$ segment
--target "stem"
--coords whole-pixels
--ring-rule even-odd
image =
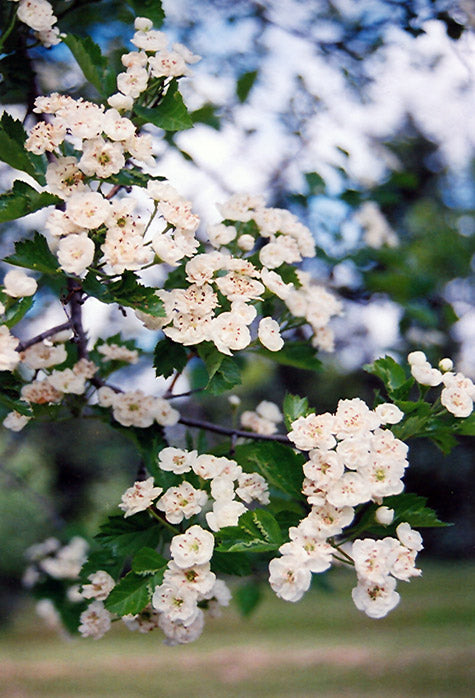
[[[338,551],[340,555],[344,556],[345,559],[340,561],[353,565],[354,567],[354,560],[345,551],[341,549],[340,545],[335,543],[332,543],[332,547],[334,547]]]
[[[67,329],[72,329],[72,321],[68,319],[68,321],[53,327],[37,335],[30,339],[23,342],[20,342],[16,348],[16,351],[21,352],[25,351],[28,348],[54,335],[59,332],[63,331]]]
[[[209,422],[186,417],[180,417],[179,422],[187,426],[193,427],[220,434],[251,439],[270,441],[275,441],[286,444],[292,445],[286,436],[278,434],[274,435],[263,435],[251,432],[222,426]]]
[[[83,291],[81,286],[74,279],[68,279],[68,288],[70,292],[69,302],[71,313],[70,322],[75,335],[75,339],[78,349],[78,355],[79,359],[84,358],[88,358],[87,341],[86,333],[83,327],[82,320]]]
[[[2,49],[3,45],[12,31],[14,27],[16,20],[17,16],[16,11],[13,11],[12,17],[9,25],[4,33],[0,39],[0,50]]]
[[[178,534],[178,532],[173,525],[168,522],[154,510],[152,506],[149,506],[147,510],[148,510],[151,515],[164,526],[166,527],[173,532],[174,536]]]

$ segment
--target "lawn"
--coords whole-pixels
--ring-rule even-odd
[[[472,697],[475,683],[475,635],[473,622],[475,563],[448,563],[444,565],[424,563],[424,578],[399,584],[402,598],[400,605],[386,618],[379,621],[368,619],[354,608],[349,593],[354,580],[352,574],[337,569],[331,578],[332,591],[312,590],[298,605],[278,601],[270,591],[251,619],[242,619],[234,608],[227,609],[221,618],[208,621],[203,636],[195,644],[170,648],[163,645],[160,634],[140,635],[131,633],[117,623],[111,633],[99,641],[76,639],[64,641],[45,628],[35,616],[24,613],[14,626],[0,634],[0,697],[5,698],[97,698],[102,697],[153,698],[254,698],[360,697],[405,698],[412,696],[429,696],[433,698]]]

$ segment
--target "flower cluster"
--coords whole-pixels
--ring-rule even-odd
[[[412,375],[417,382],[425,386],[434,387],[443,383],[444,387],[441,392],[440,401],[445,408],[456,417],[461,418],[467,417],[473,412],[473,403],[475,399],[475,384],[461,372],[456,373],[452,372],[453,364],[451,359],[446,358],[439,361],[439,369],[432,367],[425,354],[421,351],[416,351],[409,354],[408,358]]]
[[[272,560],[269,566],[271,586],[279,597],[289,601],[298,601],[310,586],[312,572],[323,572],[330,567],[339,546],[334,541],[354,519],[355,507],[370,501],[380,503],[384,497],[401,493],[404,487],[402,480],[407,464],[407,446],[381,425],[398,423],[404,415],[394,404],[384,403],[372,410],[359,398],[348,400],[340,400],[335,414],[309,415],[300,417],[294,421],[288,437],[298,449],[309,452],[309,460],[302,466],[305,477],[302,490],[311,508],[310,513],[297,526],[289,529],[290,541],[279,548],[283,557]],[[394,539],[355,541],[351,553],[344,553],[354,557],[359,584],[353,595],[357,607],[374,617],[385,615],[397,602],[398,597],[394,590],[395,578],[406,579],[419,573],[414,567],[415,555],[407,542],[412,537],[408,534],[400,544]],[[372,566],[384,569],[384,575],[371,576],[369,570]],[[366,552],[369,557],[364,569],[361,560]],[[373,583],[382,585],[377,590]],[[420,534],[412,533],[413,538]]]
[[[86,559],[89,546],[86,540],[76,535],[66,545],[62,546],[59,540],[52,537],[27,549],[25,554],[30,563],[25,570],[23,578],[23,584],[30,588],[48,576],[58,580],[70,580],[76,583],[81,568]],[[78,602],[81,598],[77,594],[77,585],[69,587],[69,599]]]
[[[42,44],[46,47],[50,47],[59,43],[60,41],[59,29],[54,26],[57,20],[53,12],[53,8],[48,0],[11,0],[14,2],[18,2],[17,15],[16,15],[19,20],[34,30],[37,37]]]

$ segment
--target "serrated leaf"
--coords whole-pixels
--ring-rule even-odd
[[[220,552],[215,550],[211,562],[211,568],[214,573],[238,576],[247,576],[251,574],[251,565],[248,557],[246,553],[228,552]]]
[[[308,399],[305,397],[302,398],[299,396],[286,393],[283,403],[283,409],[286,427],[288,431],[290,431],[292,422],[302,416],[306,416],[309,410]]]
[[[154,588],[159,582],[152,576],[143,576],[137,575],[133,572],[128,572],[112,590],[104,603],[107,610],[120,616],[139,613],[148,604]]]
[[[7,112],[4,112],[0,121],[0,159],[12,167],[25,172],[29,174],[41,184],[45,184],[45,162],[43,158],[26,150],[24,146],[26,138],[26,134],[20,121],[12,118]]]
[[[126,187],[136,185],[136,186],[145,187],[149,181],[164,181],[166,177],[158,176],[150,176],[149,174],[134,168],[135,169],[124,169],[117,173],[107,178],[107,181],[116,184]]]
[[[161,531],[159,525],[155,522],[145,513],[140,513],[125,519],[122,515],[114,516],[110,516],[106,522],[100,527],[100,531],[95,538],[103,545],[111,549],[116,556],[125,556],[131,555],[143,547],[156,547],[161,537]]]
[[[236,94],[240,102],[243,103],[245,102],[251,90],[254,85],[258,75],[258,70],[254,70],[243,73],[238,79],[236,85]]]
[[[27,416],[32,416],[32,412],[30,406],[22,400],[12,398],[3,393],[0,393],[0,405],[6,408],[10,411],[15,411],[22,415]]]
[[[408,378],[403,367],[398,364],[391,356],[386,356],[373,362],[373,364],[368,364],[363,367],[365,371],[378,377],[382,380],[386,388],[388,395],[395,400],[406,400],[411,388],[414,384],[414,378]]]
[[[253,613],[262,599],[262,588],[260,584],[254,581],[249,581],[249,582],[237,588],[234,592],[233,597],[242,616],[247,617]]]
[[[208,375],[208,382],[205,388],[207,392],[213,395],[218,395],[228,390],[241,383],[241,371],[235,359],[219,352],[212,342],[203,342],[198,345],[198,354],[205,364]]]
[[[57,274],[59,266],[57,259],[50,251],[45,238],[38,233],[35,233],[33,240],[26,240],[16,243],[14,254],[7,257],[4,261],[10,264],[31,269],[46,274]]]
[[[165,18],[165,13],[163,9],[161,0],[126,0],[127,4],[135,11],[136,15],[149,18],[153,23],[155,28],[161,27]]]
[[[262,509],[255,509],[257,510],[247,512],[241,515],[237,526],[233,526],[225,527],[216,532],[215,536],[218,542],[216,549],[219,552],[262,552],[275,550],[279,548],[283,541],[281,530],[275,518],[269,512]]]
[[[261,346],[256,350],[258,354],[282,365],[313,371],[317,371],[321,370],[322,364],[320,360],[316,357],[316,349],[306,342],[286,342],[285,346],[279,351],[273,352]]]
[[[4,320],[3,324],[10,328],[17,324],[25,315],[32,306],[34,302],[33,297],[26,297],[22,298],[13,304],[8,307],[5,313]]]
[[[183,99],[178,89],[178,84],[176,80],[172,80],[165,95],[159,104],[153,108],[148,108],[138,105],[134,105],[134,111],[145,121],[165,130],[173,132],[189,129],[193,126],[193,121],[183,101]]]
[[[162,376],[166,378],[170,376],[176,371],[181,372],[185,367],[188,361],[188,353],[185,347],[167,338],[157,342],[154,352],[154,357],[153,364],[157,376]]]
[[[153,549],[149,547],[144,547],[137,552],[132,561],[132,571],[138,575],[146,575],[155,574],[161,571],[163,572],[169,562]]]
[[[393,525],[397,526],[400,522],[408,522],[413,528],[430,527],[444,527],[452,525],[452,524],[441,521],[434,510],[426,506],[427,498],[413,493],[404,493],[402,494],[384,498],[384,505],[395,510],[395,515]]]
[[[63,38],[63,42],[67,45],[73,55],[85,77],[88,82],[92,83],[100,94],[104,94],[105,70],[107,63],[107,59],[102,55],[100,47],[88,36],[82,37],[72,34],[68,34]]]
[[[475,411],[470,416],[466,418],[459,419],[455,427],[456,433],[462,435],[471,436],[475,436]]]
[[[303,480],[303,465],[306,460],[304,455],[296,452],[289,446],[276,442],[266,442],[262,441],[239,445],[235,448],[234,459],[248,472],[257,471],[267,480],[269,484],[284,492],[300,499],[304,496],[301,492]]]
[[[117,578],[122,570],[124,563],[124,556],[118,558],[114,556],[111,550],[107,549],[103,550],[96,550],[89,554],[88,559],[81,568],[80,575],[81,580],[85,583],[87,582],[90,575],[99,570],[103,570],[107,572],[115,579]]]
[[[49,193],[45,192],[39,192],[25,182],[18,180],[14,182],[12,190],[0,195],[0,223],[18,219],[45,207],[51,205],[61,202],[60,198]]]
[[[203,123],[207,125],[216,130],[220,130],[221,123],[219,118],[216,114],[216,106],[210,103],[207,103],[199,109],[193,111],[190,114],[193,123]]]
[[[156,294],[155,289],[143,286],[137,280],[133,273],[127,271],[122,274],[121,279],[116,282],[106,284],[101,280],[97,279],[92,272],[89,272],[83,282],[83,288],[85,292],[107,304],[115,303],[124,306],[139,310],[156,317],[164,317],[165,313],[163,303]]]

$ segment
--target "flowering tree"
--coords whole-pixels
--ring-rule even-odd
[[[0,293],[0,356],[3,426],[19,432],[31,422],[82,417],[100,420],[131,439],[142,461],[115,511],[102,525],[92,547],[78,536],[62,543],[53,537],[30,548],[25,581],[38,598],[51,600],[69,630],[99,639],[120,616],[131,630],[146,632],[160,627],[168,644],[191,642],[201,634],[205,618],[229,603],[228,577],[266,577],[277,596],[294,603],[309,589],[312,577],[339,563],[354,568],[357,582],[352,594],[356,607],[374,619],[383,617],[399,603],[396,584],[421,574],[414,562],[423,540],[415,528],[444,525],[421,497],[404,492],[403,476],[408,464],[408,439],[429,438],[448,453],[459,434],[473,434],[474,385],[445,358],[434,368],[422,351],[411,352],[404,366],[387,355],[364,368],[382,381],[372,407],[359,398],[336,400],[333,413],[317,414],[305,397],[288,393],[281,407],[267,400],[240,414],[240,428],[191,416],[193,392],[176,393],[177,380],[197,361],[206,373],[205,393],[218,396],[238,386],[243,362],[262,355],[280,364],[315,371],[322,369],[316,353],[333,351],[332,318],[343,314],[342,302],[298,266],[319,254],[311,231],[286,209],[267,207],[262,195],[236,194],[217,206],[222,220],[203,227],[190,202],[158,172],[153,140],[193,126],[178,84],[199,58],[181,44],[172,44],[160,29],[163,13],[160,2],[128,3],[137,10],[131,50],[122,54],[120,69],[110,68],[92,38],[60,33],[61,25],[47,0],[22,0],[8,4],[9,22],[1,40],[10,57],[41,42],[46,47],[65,42],[97,97],[95,101],[58,92],[33,96],[23,124],[5,112],[0,123],[0,159],[23,174],[0,199],[0,222],[7,222],[46,209],[42,230],[18,242],[4,261],[8,266]],[[143,325],[135,341],[116,335],[89,341],[85,304],[90,301],[119,307],[126,321],[134,314]],[[56,295],[64,309],[64,321],[33,336],[26,331],[34,300],[45,288]],[[148,392],[126,389],[111,374],[140,360],[148,357],[159,380]],[[175,444],[169,428],[179,423],[189,428],[187,444]],[[379,221],[380,244],[393,245],[392,233]],[[206,431],[221,436],[211,450],[200,437]],[[373,227],[379,214],[367,207],[363,214]],[[237,416],[240,400],[232,393],[228,399]],[[26,337],[19,340],[14,329],[21,321]]]

